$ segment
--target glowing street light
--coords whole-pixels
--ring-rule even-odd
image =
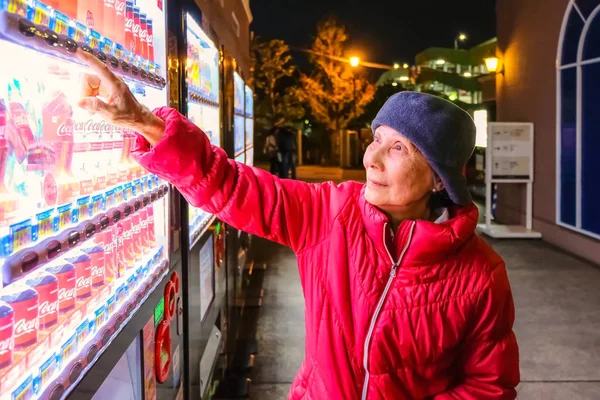
[[[445,60],[443,59],[438,59],[436,62],[437,65],[441,65],[445,64]]]
[[[395,87],[399,85],[398,84],[397,82],[393,82],[392,85],[393,86]]]
[[[404,82],[409,80],[409,77],[407,76],[402,76],[398,79],[401,81],[405,81]]]
[[[359,57],[352,57],[349,59],[351,67],[357,67],[359,65],[360,61]]]
[[[468,78],[472,76],[473,75],[469,72],[465,72],[464,74],[465,75],[463,76]]]
[[[467,40],[467,35],[463,33],[460,33],[455,39],[454,43],[455,45],[455,49],[458,49],[458,41],[463,42]]]
[[[409,67],[410,66],[406,63],[404,63],[403,66],[404,69],[408,69]]]
[[[393,66],[394,69],[399,69],[400,67],[401,66],[397,63],[396,62]]]

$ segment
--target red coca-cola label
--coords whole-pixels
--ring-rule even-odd
[[[17,302],[15,302],[10,304],[14,311],[14,326],[13,331],[14,347],[17,349],[26,347],[36,342],[38,333],[38,296],[36,295],[26,300]]]
[[[13,350],[14,345],[13,334],[13,313],[11,313],[1,318],[0,319],[0,368],[6,367],[11,364],[12,360]]]
[[[76,288],[75,286],[76,282],[75,273],[73,273],[72,283],[73,281],[73,287],[69,288],[64,287],[59,289],[58,295],[59,301],[59,310],[61,314],[65,312],[65,308],[67,311],[71,309],[75,306],[75,294]]]
[[[119,277],[119,272],[117,267],[116,254],[116,237],[117,227],[113,226],[114,227],[110,228],[105,232],[103,242],[104,251],[105,269],[105,280],[111,281]]]
[[[141,257],[143,253],[142,246],[141,225],[140,214],[136,213],[131,216],[132,224],[132,233],[133,253],[137,261],[141,261]]]
[[[122,228],[122,235],[120,235],[122,238],[123,258],[126,268],[129,268],[133,266],[133,262],[135,259],[134,247],[133,238],[133,229],[131,217],[127,217],[119,224]]]
[[[53,280],[43,284],[34,287],[39,295],[39,309],[38,313],[39,323],[39,329],[47,329],[56,323],[58,319],[58,280],[51,276]]]
[[[147,254],[151,246],[149,242],[148,233],[147,231],[148,227],[148,222],[147,220],[148,216],[146,208],[142,208],[139,212],[140,218],[140,232],[142,251],[145,254]]]
[[[88,256],[80,255],[77,260],[73,260],[73,265],[75,265],[77,277],[76,282],[76,295],[77,299],[83,299],[88,297],[91,295],[92,291],[91,264],[91,258]]]
[[[75,307],[76,275],[76,269],[69,265],[64,271],[53,274],[58,278],[58,309],[60,314],[64,314],[70,311]]]
[[[151,205],[146,208],[147,210],[148,216],[147,220],[148,226],[147,230],[148,234],[148,242],[151,248],[152,247],[153,247],[155,243],[155,232],[154,221],[153,206]]]
[[[91,258],[92,268],[91,272],[92,280],[92,286],[95,288],[101,287],[104,283],[105,279],[105,253],[104,249],[100,246],[98,246],[101,251],[96,251],[88,253]]]
[[[126,2],[121,0],[117,0],[115,3],[115,10],[118,16],[119,15],[125,15],[126,6]]]

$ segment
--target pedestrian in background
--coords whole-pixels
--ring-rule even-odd
[[[277,139],[278,129],[274,127],[270,132],[266,139],[264,148],[263,152],[267,155],[270,163],[270,174],[277,174],[280,172],[281,162],[281,156],[278,149],[277,143]]]
[[[291,127],[284,127],[279,130],[277,138],[278,147],[281,154],[282,161],[281,162],[280,178],[286,179],[290,177],[290,170],[291,172],[291,179],[296,179],[297,146],[296,141],[296,133]]]

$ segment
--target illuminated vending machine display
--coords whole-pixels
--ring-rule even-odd
[[[236,72],[234,72],[234,152],[235,160],[244,164],[245,138],[245,111],[244,107],[245,99],[245,85],[241,76]]]
[[[124,80],[140,101],[150,108],[165,105],[167,101],[165,73],[165,7],[162,1],[144,0],[131,1],[47,0],[0,0],[0,52],[7,58],[0,65],[0,272],[0,399],[60,399],[69,396],[167,273],[169,254],[169,186],[139,166],[131,156],[134,133],[111,125],[78,107],[82,74],[91,72],[75,56],[77,49],[93,54]]]
[[[246,153],[245,160],[246,164],[252,166],[254,158],[254,121],[253,96],[253,92],[249,86],[245,86],[245,144],[246,148],[245,153]]]
[[[205,33],[191,15],[186,14],[186,23],[187,27],[186,34],[187,43],[186,80],[188,91],[188,105],[187,114],[188,118],[208,135],[212,144],[221,148],[220,120],[219,61],[219,51],[212,40]],[[189,206],[189,232],[191,248],[213,219],[213,216],[198,208]]]

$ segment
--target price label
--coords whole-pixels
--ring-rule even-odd
[[[124,196],[125,200],[131,199],[134,195],[134,190],[133,186],[131,182],[127,182],[129,183],[125,183],[124,188]]]
[[[68,204],[58,207],[59,223],[59,230],[61,230],[70,225],[73,223],[73,219],[72,206],[71,204]]]
[[[59,227],[56,223],[54,216],[53,218],[54,209],[52,209],[38,214],[37,213],[36,218],[37,222],[35,231],[32,236],[32,241],[36,241],[45,238],[58,231]]]
[[[18,251],[32,242],[32,229],[30,220],[29,219],[22,222],[10,226],[10,235],[12,238],[12,252],[16,252]]]

